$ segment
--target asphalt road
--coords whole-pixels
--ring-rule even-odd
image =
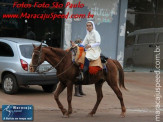
[[[3,92],[0,86],[0,107],[5,104],[27,105],[34,105],[34,122],[91,122],[129,122],[155,122],[155,96],[154,98],[155,92],[155,73],[134,73],[126,72],[125,75],[125,85],[129,91],[121,90],[123,94],[124,100],[127,110],[125,119],[120,117],[121,110],[119,101],[114,93],[110,87],[104,82],[103,89],[103,93],[104,97],[94,117],[89,117],[86,115],[90,112],[94,105],[96,100],[96,95],[94,85],[84,86],[83,85],[83,89],[87,96],[79,97],[73,97],[72,103],[73,109],[73,114],[68,118],[62,118],[62,114],[58,108],[56,103],[54,100],[53,93],[44,93],[40,86],[32,86],[29,88],[21,88],[18,94],[14,95],[8,95]],[[60,99],[64,106],[67,108],[66,90],[60,95]],[[160,120],[163,121],[163,103],[161,98],[161,116]],[[161,79],[161,86],[163,86],[163,83]],[[2,121],[2,116],[0,116],[0,121]],[[163,72],[160,77],[163,78]],[[161,90],[161,95],[163,92],[163,90]],[[0,109],[0,115],[2,112]]]

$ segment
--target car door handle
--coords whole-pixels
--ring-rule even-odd
[[[152,44],[149,45],[150,49],[151,48],[155,46]]]
[[[160,46],[158,45],[150,44],[149,47],[152,47],[150,48],[155,47]]]

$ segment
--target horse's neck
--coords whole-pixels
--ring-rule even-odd
[[[60,58],[62,58],[66,53],[63,49],[57,48],[51,48],[52,53],[56,53],[54,54],[56,55]]]
[[[59,48],[49,48],[49,51],[45,52],[48,54],[46,58],[46,62],[47,60],[53,67],[57,66],[56,69],[60,69],[65,67],[65,65],[69,63],[70,61],[71,63],[70,53],[68,54],[63,50]]]

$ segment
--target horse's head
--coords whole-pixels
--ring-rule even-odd
[[[42,49],[42,42],[41,45],[37,47],[33,44],[34,49],[33,50],[31,62],[29,66],[30,66],[30,72],[35,72],[39,65],[43,63],[45,59],[44,57],[45,57],[43,52]]]

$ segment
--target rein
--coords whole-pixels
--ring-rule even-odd
[[[40,58],[42,50],[42,46],[40,50],[41,51],[34,50],[34,52],[38,52],[39,54],[37,55],[39,55],[38,59],[37,64],[33,65],[34,64],[28,66],[33,67],[37,67],[36,70],[37,71],[39,66],[38,66],[40,62]]]
[[[71,47],[69,51],[67,51],[67,52],[64,56],[60,61],[60,62],[55,65],[54,67],[52,66],[45,71],[40,72],[39,69],[40,65],[39,67],[38,65],[40,62],[40,58],[42,50],[42,49],[41,47],[41,51],[37,51],[39,52],[39,57],[37,65],[33,65],[32,66],[36,67],[37,66],[37,68],[35,72],[39,73],[39,74],[47,72],[57,67],[63,60],[72,49]],[[71,68],[73,64],[73,61],[72,63],[66,70],[61,73],[57,75],[56,76],[56,77],[62,75],[63,74]]]

